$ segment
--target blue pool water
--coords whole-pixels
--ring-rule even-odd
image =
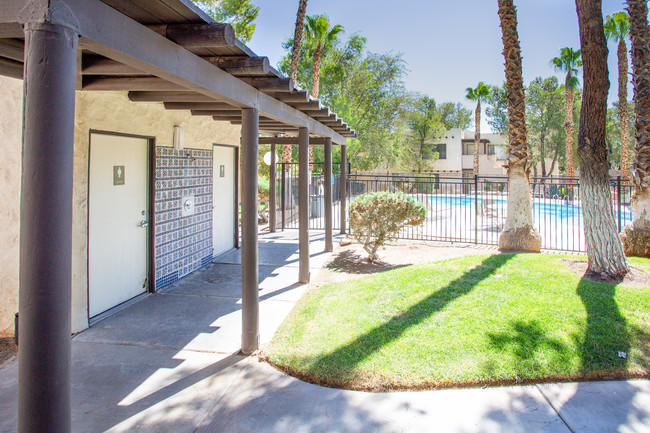
[[[582,222],[582,211],[581,206],[573,204],[569,202],[550,202],[535,200],[533,213],[535,218],[551,219],[554,218],[578,222]],[[429,196],[429,200],[434,209],[438,207],[442,208],[447,207],[468,207],[473,209],[475,201],[474,197],[468,196]],[[503,198],[493,199],[490,205],[505,215],[507,204],[507,200]],[[621,219],[623,224],[632,220],[632,214],[628,206],[622,206]],[[478,198],[478,203],[483,204],[483,198]],[[618,217],[615,205],[614,211],[617,219]]]

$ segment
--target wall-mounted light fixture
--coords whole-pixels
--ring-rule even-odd
[[[173,143],[173,148],[178,151],[185,149],[184,148],[184,132],[183,128],[178,126],[174,126]]]

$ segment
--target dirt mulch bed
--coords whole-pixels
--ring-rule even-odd
[[[0,367],[2,367],[5,362],[11,359],[13,359],[17,352],[17,347],[14,343],[13,337],[4,338],[0,338]]]
[[[638,287],[643,287],[647,288],[650,287],[650,273],[644,271],[638,268],[632,267],[630,265],[630,271],[622,281],[615,281],[608,279],[600,279],[602,278],[595,279],[586,273],[588,265],[588,262],[581,261],[567,260],[570,269],[575,273],[589,279],[610,284],[620,284],[625,286]]]

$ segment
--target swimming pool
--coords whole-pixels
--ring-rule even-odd
[[[565,201],[553,199],[535,199],[533,203],[533,215],[534,219],[552,219],[556,218],[564,222],[582,225],[582,209],[580,205],[574,204],[570,201]],[[431,207],[434,211],[438,208],[443,208],[462,207],[464,210],[469,208],[473,211],[476,201],[483,210],[486,207],[492,209],[493,213],[502,214],[505,218],[507,206],[507,198],[493,198],[453,195],[445,195],[441,196],[429,195],[428,199]],[[622,206],[621,211],[621,222],[623,226],[632,220],[633,216],[629,206]],[[618,219],[617,206],[614,204],[614,210],[615,218]]]

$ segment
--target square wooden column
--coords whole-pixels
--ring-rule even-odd
[[[325,142],[324,149],[325,153],[324,182],[324,205],[325,227],[325,252],[333,252],[333,219],[332,196],[332,141],[329,137]]]
[[[241,169],[242,211],[241,287],[242,293],[242,353],[248,355],[256,351],[259,347],[259,326],[258,249],[258,158],[259,136],[259,112],[255,109],[242,109]]]
[[[309,231],[309,185],[310,181],[309,162],[309,130],[306,128],[299,128],[299,201],[299,283],[309,283],[310,278]]]

